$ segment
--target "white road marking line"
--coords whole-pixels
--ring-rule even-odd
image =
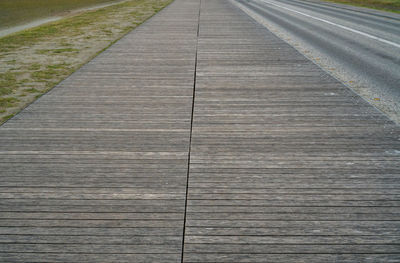
[[[387,44],[391,45],[395,47],[400,48],[400,44],[384,39],[381,38],[361,31],[357,30],[338,24],[332,22],[327,20],[312,16],[302,12],[283,6],[269,1],[261,0],[262,2],[273,5],[278,7],[307,17],[326,23],[346,30],[355,33],[359,34],[364,36],[381,42]]]

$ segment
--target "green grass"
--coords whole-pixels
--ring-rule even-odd
[[[55,64],[45,66],[49,69],[67,69],[70,64],[66,63],[58,63],[60,64]]]
[[[0,87],[0,96],[4,95],[8,95],[12,93],[13,91],[13,89],[12,88],[4,87]]]
[[[391,12],[400,13],[400,0],[324,0],[326,1],[338,3],[346,4],[364,7],[370,8],[387,11]]]
[[[5,108],[15,105],[16,102],[18,102],[18,99],[11,97],[8,97],[4,98],[0,98],[0,109],[3,108]]]
[[[43,71],[39,71],[33,72],[31,76],[35,79],[38,80],[43,80],[52,79],[53,75],[57,73],[56,71],[52,70],[41,70]]]
[[[5,116],[1,118],[1,121],[4,122],[13,117],[14,115],[15,117],[15,114],[11,114],[6,116]]]
[[[8,52],[23,45],[26,46],[37,42],[44,38],[68,37],[73,37],[82,35],[87,27],[100,22],[109,15],[110,12],[118,12],[118,9],[127,6],[132,5],[132,2],[125,3],[116,5],[90,12],[63,19],[52,23],[26,30],[1,38],[0,39],[0,53]],[[51,53],[74,52],[74,48],[65,48],[57,50],[49,49],[40,50],[39,52],[46,53],[51,52]],[[133,2],[136,6],[146,5],[146,0],[138,0]],[[62,45],[71,45],[64,38],[63,40]],[[103,25],[99,26],[104,30],[111,25]],[[145,6],[148,10],[149,7]]]
[[[16,74],[11,72],[6,72],[4,73],[0,73],[0,94],[5,95],[3,94],[8,94],[6,93],[1,92],[1,90],[6,90],[14,88],[17,84]]]
[[[79,52],[79,50],[78,49],[70,48],[57,48],[59,49],[55,48],[57,49],[42,49],[37,51],[38,54],[44,54],[48,53],[53,54],[58,54],[68,52]]]
[[[39,93],[40,91],[34,88],[27,88],[29,89],[25,89],[24,92],[33,93]]]
[[[29,67],[28,65],[28,70],[39,70],[41,67],[42,66],[38,63],[35,63],[31,64]]]
[[[0,0],[0,27],[8,27],[33,21],[34,20],[51,16],[56,15],[63,12],[72,10],[91,6],[99,4],[111,2],[115,2],[117,0]]]

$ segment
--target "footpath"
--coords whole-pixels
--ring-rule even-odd
[[[177,0],[171,5],[127,35],[13,118],[0,127],[0,262],[233,262],[237,263],[274,262],[400,262],[400,129],[384,115],[283,41],[253,20],[228,0]]]

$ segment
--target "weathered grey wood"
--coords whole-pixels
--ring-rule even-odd
[[[378,254],[374,253],[362,254],[308,254],[301,253],[297,254],[290,254],[286,253],[268,254],[242,253],[204,253],[200,254],[196,253],[186,253],[186,262],[194,263],[195,262],[218,262],[257,263],[267,263],[265,262],[281,263],[291,262],[302,263],[337,262],[346,263],[362,262],[369,263],[397,263],[399,258],[398,254]]]
[[[358,227],[358,225],[362,225],[362,222],[356,222],[355,224],[346,226],[340,225],[328,224],[323,227],[316,225],[309,224],[308,227],[306,224],[299,226],[275,228],[268,228],[259,226],[257,227],[214,227],[210,226],[188,227],[186,230],[186,236],[196,236],[200,235],[205,236],[260,236],[300,236],[298,235],[307,236],[342,236],[347,235],[351,236],[364,235],[380,235],[384,233],[389,236],[399,236],[400,232],[398,228],[398,225],[391,228],[379,226],[374,226],[362,227]],[[253,221],[247,221],[247,225],[253,225]],[[268,221],[264,221],[264,226],[268,225]],[[228,225],[236,222],[232,221]],[[338,228],[333,227],[338,225]],[[285,254],[283,250],[282,254]]]
[[[115,245],[122,244],[141,244],[145,243],[164,244],[171,244],[171,242],[181,241],[182,237],[174,236],[108,236],[76,236],[70,235],[62,236],[50,235],[33,237],[29,235],[6,235],[0,237],[0,243],[28,243],[33,241],[38,244],[44,244],[48,243],[53,244],[63,243],[70,244],[115,244]],[[379,243],[379,238],[374,239]]]
[[[384,115],[284,42],[225,0],[177,0],[173,4],[112,46],[0,128],[0,262],[247,262],[297,262],[400,262],[400,129]]]
[[[399,143],[400,129],[385,116],[291,47],[251,19],[227,1],[201,0],[193,127],[191,149],[184,254],[184,262],[399,262],[400,225],[399,180],[400,172]]]
[[[14,226],[16,227],[8,226],[0,229],[0,235],[21,235],[44,236],[48,235],[71,236],[69,235],[78,236],[182,236],[182,227],[113,227],[108,226],[92,227],[85,226],[83,227],[66,227],[62,226],[58,227],[34,226],[28,227]],[[114,224],[118,224],[117,220],[116,222],[111,222]],[[99,250],[98,253],[102,253]]]
[[[146,263],[150,262],[155,263],[176,262],[180,262],[181,253],[146,253],[148,254],[140,253],[133,254],[131,253],[125,253],[127,254],[117,253],[110,254],[102,253],[72,253],[66,254],[57,252],[37,253],[14,253],[8,252],[6,253],[2,253],[2,259],[6,262],[28,262],[33,259],[37,262],[53,262],[62,263],[69,262],[67,263],[86,262],[90,263],[99,262],[114,262],[129,263],[133,262],[138,263]]]
[[[189,144],[197,36],[199,2],[195,0],[178,0],[119,41],[1,127],[0,134],[0,262],[181,262]]]

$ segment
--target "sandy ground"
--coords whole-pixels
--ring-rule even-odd
[[[0,41],[0,89],[13,89],[10,94],[0,94],[0,123],[6,120],[54,86],[113,42],[121,37],[151,16],[170,1],[168,0],[129,1],[95,11],[88,11],[82,14],[55,22],[54,25],[63,25],[63,33],[41,38],[28,44],[21,43],[19,46],[3,47]],[[83,22],[69,28],[68,25],[82,20]],[[87,13],[91,13],[91,18],[87,20]],[[102,11],[97,15],[92,13]],[[51,27],[45,29],[51,31]]]
[[[28,23],[0,29],[0,37],[6,36],[20,31],[23,30],[39,26],[44,24],[47,23],[59,20],[66,17],[77,15],[83,13],[87,11],[94,10],[114,5],[124,2],[129,1],[127,0],[120,0],[122,1],[118,1],[111,3],[109,3],[101,4],[89,7],[72,10],[67,11],[60,13],[59,14],[35,20]]]

